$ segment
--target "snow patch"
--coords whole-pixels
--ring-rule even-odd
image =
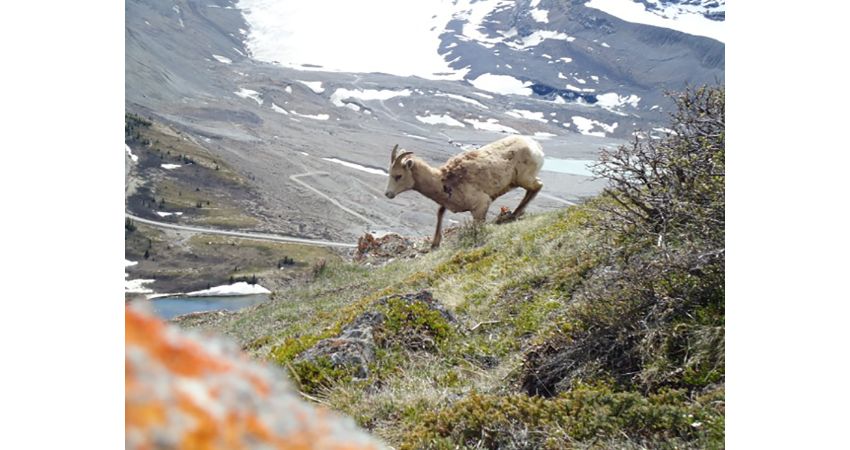
[[[161,217],[167,217],[173,215],[180,216],[184,213],[180,212],[176,212],[174,213],[168,212],[156,211],[156,214],[160,216]]]
[[[242,98],[255,100],[259,105],[263,105],[263,101],[258,91],[250,90],[251,89],[240,88],[240,90],[233,93]]]
[[[431,140],[428,138],[416,135],[405,133],[404,134],[405,136],[416,139],[423,140]]]
[[[215,286],[209,289],[191,292],[184,295],[189,297],[198,296],[235,296],[240,295],[267,294],[272,292],[258,284],[252,285],[244,281],[228,285]]]
[[[513,77],[505,75],[495,75],[488,72],[469,82],[476,88],[486,91],[506,95],[511,94],[529,96],[533,93],[530,87],[533,83],[529,82],[524,82]]]
[[[504,113],[512,117],[548,123],[548,120],[544,118],[545,114],[542,112],[534,112],[526,110],[519,110],[515,109]]]
[[[273,103],[272,102],[271,109],[274,111],[285,115],[289,115],[289,113],[284,109],[280,107]]]
[[[461,101],[478,107],[484,109],[490,109],[485,105],[476,100],[463,96],[454,94],[446,93],[436,93],[435,96],[442,97],[446,97]]]
[[[416,119],[424,123],[432,125],[443,124],[450,126],[459,127],[465,127],[465,125],[453,118],[447,114],[439,115],[431,114],[426,116],[422,116],[416,115]]]
[[[126,152],[134,163],[137,162],[138,162],[138,156],[133,154],[131,149],[125,142],[125,150]]]
[[[226,64],[232,64],[232,60],[226,57],[220,55],[214,54],[213,53],[213,58],[214,58],[220,62]]]
[[[328,158],[322,157],[323,160],[342,165],[351,168],[365,172],[378,175],[384,176],[388,175],[386,171],[379,169],[364,166],[354,163],[334,158]]]
[[[557,135],[552,133],[544,132],[535,132],[533,137],[543,140],[547,140],[553,137],[557,137]]]
[[[582,88],[574,86],[570,84],[566,84],[566,89],[568,89],[579,92],[595,92],[595,88]]]
[[[614,108],[629,105],[636,109],[641,98],[636,95],[621,96],[613,92],[602,94],[597,96],[597,105],[601,106],[604,108]]]
[[[151,289],[144,286],[155,281],[154,279],[135,279],[131,280],[125,280],[125,293],[132,293],[145,294],[155,292]]]
[[[485,121],[481,121],[473,119],[464,119],[464,121],[472,125],[475,129],[487,131],[491,131],[512,134],[520,134],[517,130],[507,126],[499,124],[497,119],[490,118]]]
[[[329,119],[331,117],[327,114],[318,114],[314,115],[304,114],[299,113],[294,110],[289,111],[294,115],[305,118],[309,118],[309,119],[325,121]]]
[[[161,164],[161,167],[167,170],[173,170],[177,168],[182,167],[182,165],[176,164]]]
[[[172,8],[176,13],[178,17],[178,21],[181,28],[185,28],[184,22],[183,21],[180,7],[178,5],[174,5]]]
[[[517,50],[524,50],[528,48],[537,46],[545,40],[549,39],[554,40],[560,40],[568,42],[573,42],[576,38],[556,31],[545,30],[538,30],[521,39],[519,43],[507,41],[504,44]]]
[[[529,12],[534,20],[541,23],[549,23],[548,16],[549,12],[546,10],[537,9],[533,9]]]
[[[343,88],[339,88],[331,95],[330,100],[333,105],[340,107],[348,107],[357,111],[361,110],[358,106],[353,104],[344,102],[344,100],[354,98],[366,101],[371,100],[387,100],[394,97],[405,97],[411,95],[411,91],[407,89],[398,91],[392,90],[352,90]]]
[[[314,93],[318,94],[323,93],[325,89],[322,86],[322,82],[320,81],[311,81],[295,80],[305,85],[313,91]]]
[[[579,116],[572,116],[572,121],[576,126],[580,133],[584,135],[600,137],[605,137],[605,133],[613,133],[618,125],[615,121],[611,126],[601,122]],[[604,131],[590,131],[596,127],[600,128]]]

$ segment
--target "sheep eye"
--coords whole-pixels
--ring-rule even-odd
[[[395,175],[394,177],[395,181],[396,181],[400,180],[401,176],[399,175]]]

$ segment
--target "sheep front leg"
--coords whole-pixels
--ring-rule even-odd
[[[437,221],[435,234],[432,243],[431,248],[434,249],[438,248],[441,242],[441,238],[442,236],[441,231],[441,227],[444,213],[446,209],[445,206],[441,206],[438,211],[437,216]]]
[[[489,207],[492,202],[491,198],[487,195],[482,193],[479,198],[475,205],[475,207],[470,210],[474,220],[477,223],[485,223],[486,217]]]

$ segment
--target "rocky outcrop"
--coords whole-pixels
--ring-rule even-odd
[[[382,236],[378,237],[370,233],[366,233],[358,239],[357,250],[355,251],[354,260],[368,265],[383,264],[398,258],[413,258],[420,254],[428,251],[429,245],[423,241],[417,241],[407,238],[395,233],[389,233]]]
[[[346,325],[338,336],[322,340],[299,356],[296,361],[315,361],[324,357],[335,367],[344,367],[353,369],[353,377],[361,379],[369,378],[369,364],[375,361],[376,348],[396,344],[413,351],[434,349],[436,341],[447,328],[444,324],[456,322],[455,318],[440,302],[433,298],[430,292],[424,290],[417,293],[387,296],[375,301],[369,309],[355,318],[350,324]],[[413,315],[430,317],[416,317],[416,325],[411,326]],[[442,325],[444,329],[436,329]]]
[[[279,449],[376,449],[386,447],[357,427],[352,420],[305,402],[298,395],[280,370],[251,360],[241,353],[233,342],[217,336],[193,334],[164,323],[142,311],[129,307],[125,311],[125,439],[127,449],[166,449],[189,448],[218,449],[260,448]]]
[[[369,372],[368,365],[375,360],[375,351],[376,347],[374,329],[382,324],[386,317],[383,313],[375,311],[367,311],[356,318],[352,323],[345,327],[337,337],[322,340],[301,355],[296,361],[314,361],[320,358],[327,358],[334,367],[349,367],[354,368],[353,377],[361,379],[368,378]]]

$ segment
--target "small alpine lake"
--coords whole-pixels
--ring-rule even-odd
[[[191,313],[223,310],[230,311],[234,311],[265,302],[269,299],[269,294],[253,294],[249,295],[225,296],[185,296],[163,297],[148,300],[155,314],[165,320],[169,320],[178,316]]]

